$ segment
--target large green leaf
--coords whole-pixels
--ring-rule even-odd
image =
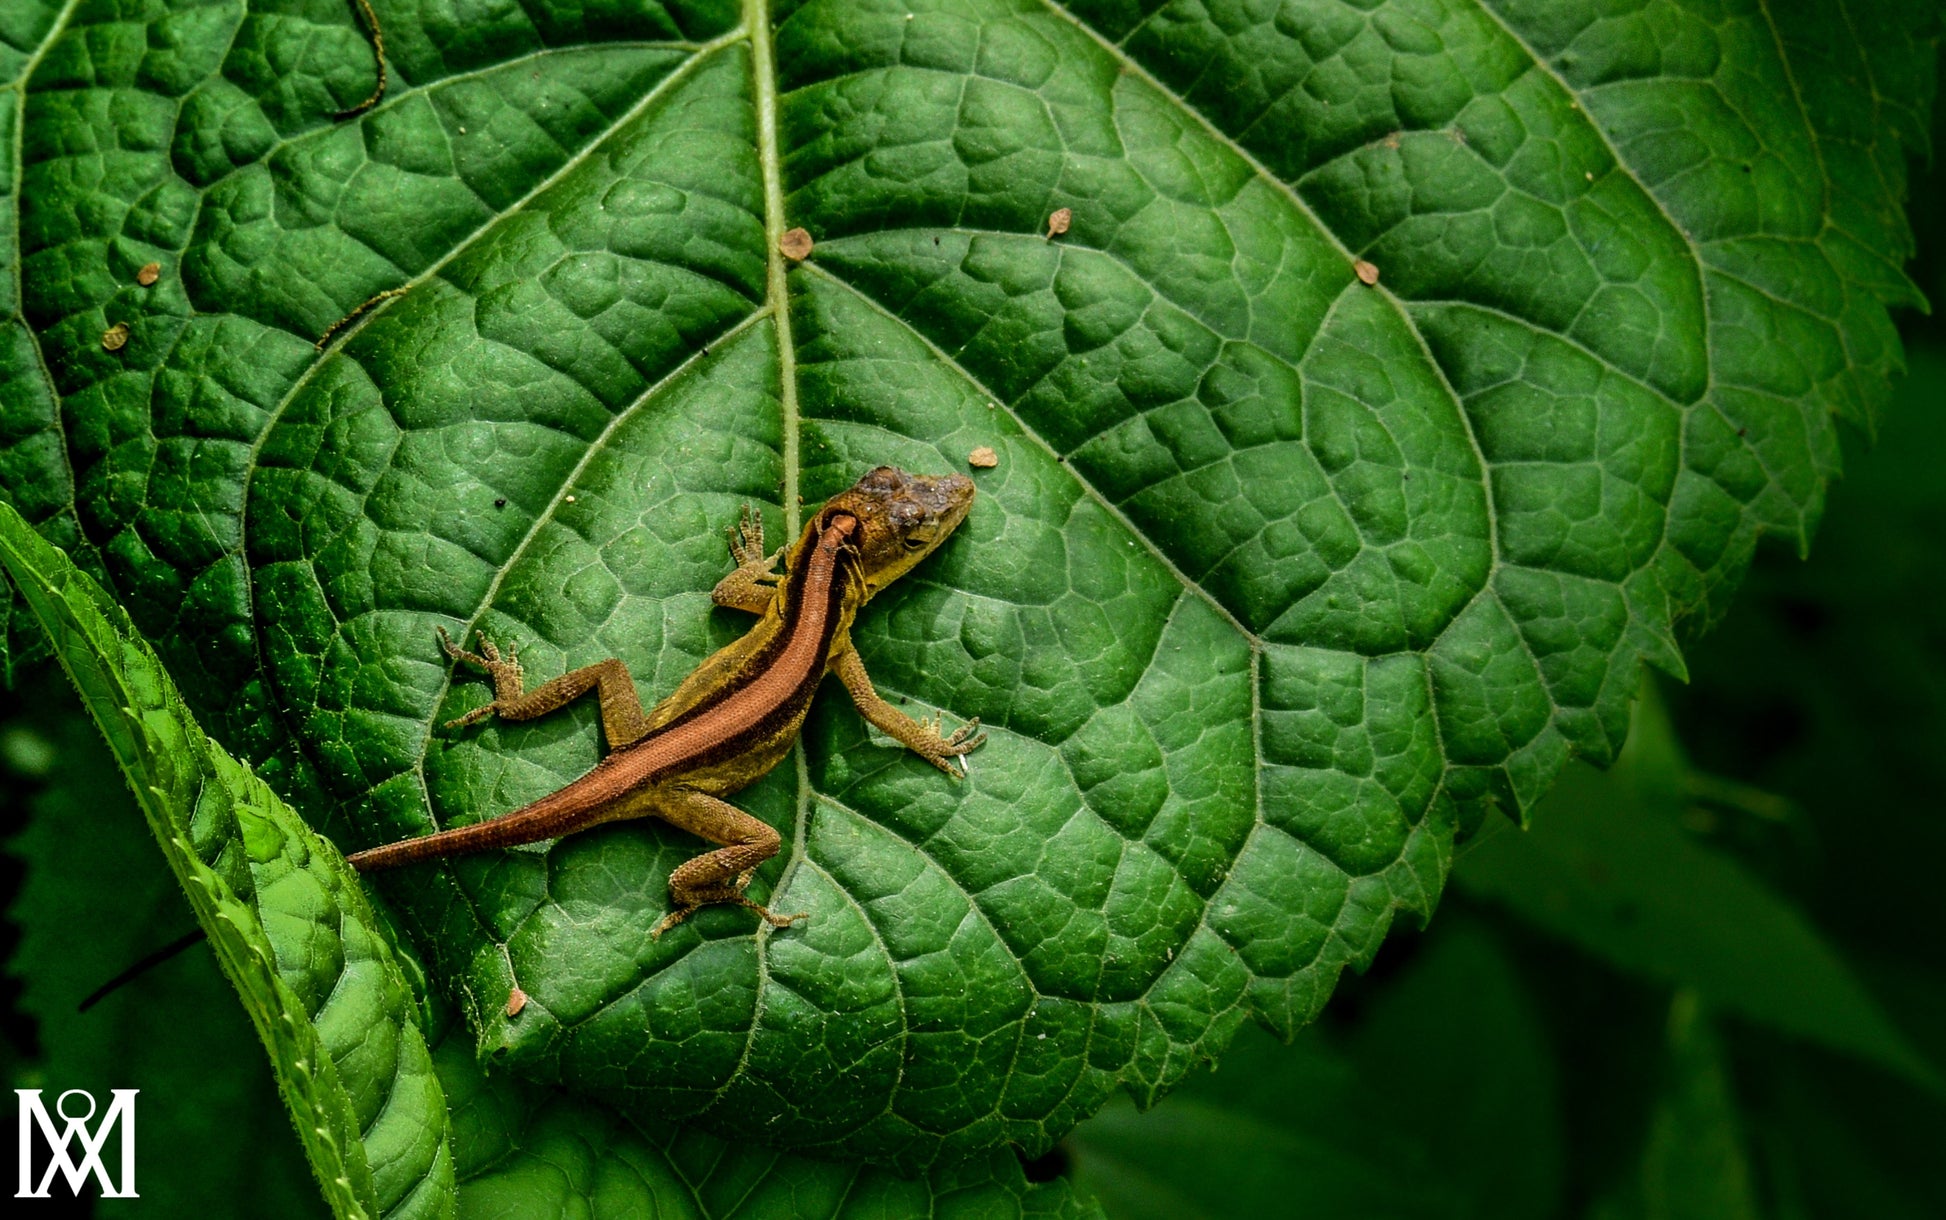
[[[1314,1016],[1343,967],[1368,960],[1395,915],[1430,911],[1461,827],[1537,798],[1570,755],[1612,756],[1644,661],[1679,670],[1675,630],[1718,611],[1761,533],[1807,538],[1835,464],[1834,415],[1867,422],[1899,357],[1885,307],[1918,300],[1905,277],[1904,156],[1923,145],[1939,16],[1926,0],[1865,6],[1446,0],[1271,5],[949,4],[378,4],[392,85],[376,110],[335,122],[372,87],[372,50],[341,0],[14,4],[3,27],[15,234],[1,479],[28,516],[99,562],[225,742],[336,803],[306,812],[357,846],[501,811],[571,777],[598,757],[592,711],[454,734],[435,726],[484,697],[436,651],[436,626],[519,641],[532,674],[618,654],[654,696],[742,625],[706,605],[738,503],[759,502],[775,535],[871,463],[943,470],[983,443],[1001,455],[959,537],[866,615],[858,642],[882,689],[986,722],[994,735],[961,785],[873,740],[847,706],[820,706],[797,759],[741,798],[790,843],[757,887],[811,920],[777,935],[721,909],[654,943],[667,871],[697,844],[654,826],[612,827],[554,847],[421,870],[386,886],[489,1059],[660,1119],[914,1167],[1007,1140],[1038,1149],[1121,1085],[1152,1099],[1253,1015],[1285,1033]],[[818,239],[802,265],[776,252],[786,225]]]

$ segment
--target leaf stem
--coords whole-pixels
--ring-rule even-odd
[[[121,971],[81,1000],[75,1010],[77,1014],[87,1012],[100,1001],[148,971],[168,961],[207,938],[207,931],[199,926],[192,931],[145,955]]]

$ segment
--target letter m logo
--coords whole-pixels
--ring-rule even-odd
[[[92,1133],[87,1126],[97,1107],[92,1094],[78,1088],[61,1093],[55,1108],[66,1125],[58,1132],[42,1101],[40,1089],[15,1089],[19,1100],[19,1187],[16,1198],[46,1198],[55,1172],[61,1170],[72,1194],[79,1195],[82,1183],[90,1172],[94,1173],[104,1198],[135,1198],[135,1099],[139,1090],[112,1090],[114,1100]],[[101,1155],[110,1130],[119,1122],[121,1130],[121,1181],[119,1191],[111,1180]],[[37,1127],[50,1150],[50,1160],[36,1187],[32,1175],[33,1132]],[[80,1117],[69,1117],[64,1109],[69,1097],[86,1097],[90,1108]],[[71,1156],[71,1148],[79,1152],[78,1160]]]

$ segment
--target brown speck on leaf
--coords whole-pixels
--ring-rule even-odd
[[[980,468],[992,468],[998,466],[999,458],[997,453],[991,446],[981,446],[972,450],[967,457],[967,462],[971,467]]]
[[[1385,148],[1389,150],[1398,150],[1401,146],[1400,135],[1396,132],[1386,135],[1382,142]]]
[[[1065,207],[1056,210],[1048,216],[1046,237],[1050,239],[1068,232],[1071,226],[1073,216],[1072,209]]]
[[[1380,270],[1376,265],[1366,260],[1361,259],[1354,262],[1353,267],[1354,273],[1361,282],[1368,286],[1376,285],[1380,277]]]
[[[795,227],[785,232],[779,240],[779,251],[792,261],[801,261],[811,255],[814,245],[811,235],[803,227]]]
[[[505,1010],[507,1017],[512,1018],[517,1016],[524,1008],[528,999],[526,993],[516,985],[511,991],[508,997]]]
[[[153,285],[160,278],[161,266],[159,262],[150,262],[139,269],[135,277],[138,284],[145,287]]]
[[[129,324],[125,322],[117,322],[104,331],[101,337],[101,345],[106,350],[112,352],[122,349],[127,343],[130,332]]]

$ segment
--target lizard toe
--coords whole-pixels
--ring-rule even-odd
[[[670,912],[656,927],[652,933],[652,940],[658,941],[665,932],[683,922],[697,908],[693,906],[684,906]]]
[[[808,918],[808,912],[800,912],[789,915],[778,915],[767,908],[751,900],[740,898],[736,900],[742,905],[752,910],[772,926],[781,928],[788,927],[795,921]]]
[[[451,729],[463,728],[495,714],[498,709],[498,702],[494,701],[473,709],[454,719],[445,722],[445,727]]]

